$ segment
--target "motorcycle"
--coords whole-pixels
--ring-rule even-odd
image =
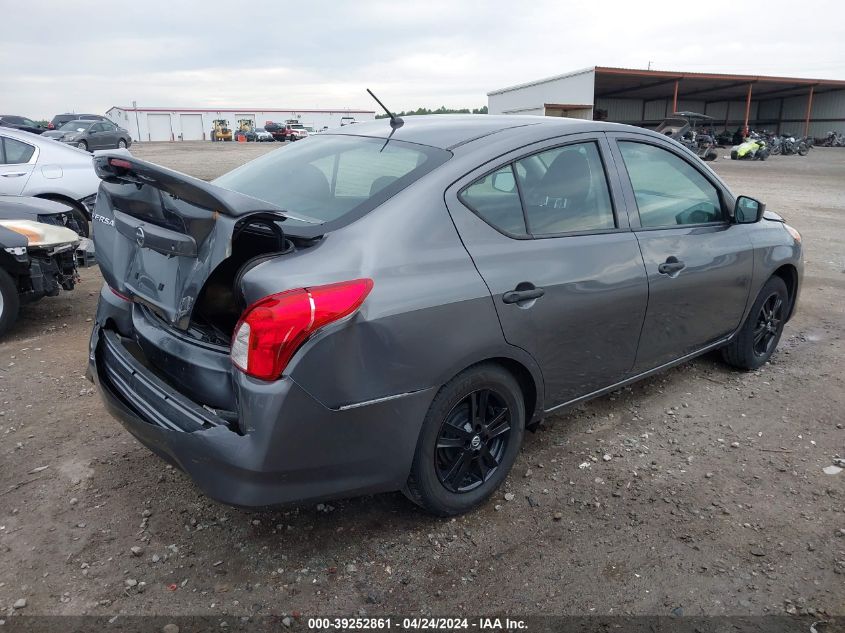
[[[732,160],[759,160],[764,161],[768,158],[770,151],[764,139],[758,134],[752,132],[750,136],[743,142],[733,147],[730,155]]]
[[[839,132],[833,131],[829,131],[827,135],[824,139],[820,139],[818,143],[820,146],[827,147],[841,147],[845,146],[845,136]]]
[[[784,155],[790,155],[797,154],[801,156],[805,156],[809,153],[809,148],[805,141],[796,139],[794,136],[783,135],[782,140],[782,146],[781,153]]]

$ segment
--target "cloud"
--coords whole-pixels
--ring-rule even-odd
[[[675,1],[603,2],[534,0],[526,3],[440,0],[400,3],[390,0],[284,2],[258,1],[245,6],[209,1],[107,3],[81,0],[70,9],[65,2],[36,0],[27,4],[28,15],[45,16],[35,25],[5,29],[0,44],[0,111],[44,119],[66,110],[104,112],[108,107],[137,101],[140,105],[263,107],[373,107],[363,89],[370,87],[397,111],[425,106],[479,107],[490,90],[597,64],[657,69],[752,73],[845,78],[845,10],[842,5],[813,0],[801,4],[802,15],[814,16],[811,35],[790,19],[796,6],[783,0],[742,2],[711,0],[705,8],[692,14]]]

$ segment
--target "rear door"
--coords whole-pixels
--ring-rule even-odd
[[[731,224],[728,212],[734,199],[699,159],[673,144],[645,135],[613,133],[609,135],[620,170],[629,206],[639,212],[631,214],[632,228],[639,242],[648,275],[649,302],[637,358],[636,371],[644,371],[674,360],[725,338],[739,326],[749,294],[753,262],[752,246],[743,225]]]
[[[629,229],[625,205],[604,135],[572,135],[519,150],[471,173],[447,190],[446,202],[463,241],[490,290],[507,341],[529,352],[541,367],[546,388],[545,403],[547,409],[611,385],[627,376],[633,365],[647,301],[646,276],[637,240]]]
[[[6,136],[0,135],[0,195],[20,195],[23,190],[35,167],[38,152],[34,145]]]

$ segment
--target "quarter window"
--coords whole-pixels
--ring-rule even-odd
[[[637,202],[641,225],[645,227],[662,227],[719,222],[724,218],[718,189],[689,163],[667,150],[648,144],[620,140],[619,145]]]
[[[504,232],[516,235],[526,235],[525,222],[514,175],[510,164],[472,183],[459,194],[461,200],[485,221]]]
[[[604,170],[597,146],[592,141],[555,148],[517,161],[516,166],[529,232],[534,235],[545,235],[572,232],[606,230],[615,228],[615,221]]]
[[[4,164],[25,164],[30,160],[35,150],[34,146],[28,144],[15,139],[3,137],[0,141],[4,145],[4,150],[3,154],[5,158]]]

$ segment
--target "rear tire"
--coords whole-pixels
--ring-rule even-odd
[[[525,406],[522,391],[513,376],[500,366],[492,364],[480,364],[465,370],[441,388],[435,397],[423,422],[410,474],[403,492],[412,501],[435,515],[450,516],[461,514],[476,508],[489,498],[503,482],[517,457],[523,440],[525,425]]]
[[[0,336],[4,335],[10,326],[17,320],[20,304],[17,288],[15,283],[11,276],[4,270],[0,268]]]
[[[738,369],[749,370],[757,369],[770,359],[779,342],[790,307],[790,300],[785,282],[780,277],[772,276],[761,289],[744,324],[731,342],[722,349],[723,360]]]

